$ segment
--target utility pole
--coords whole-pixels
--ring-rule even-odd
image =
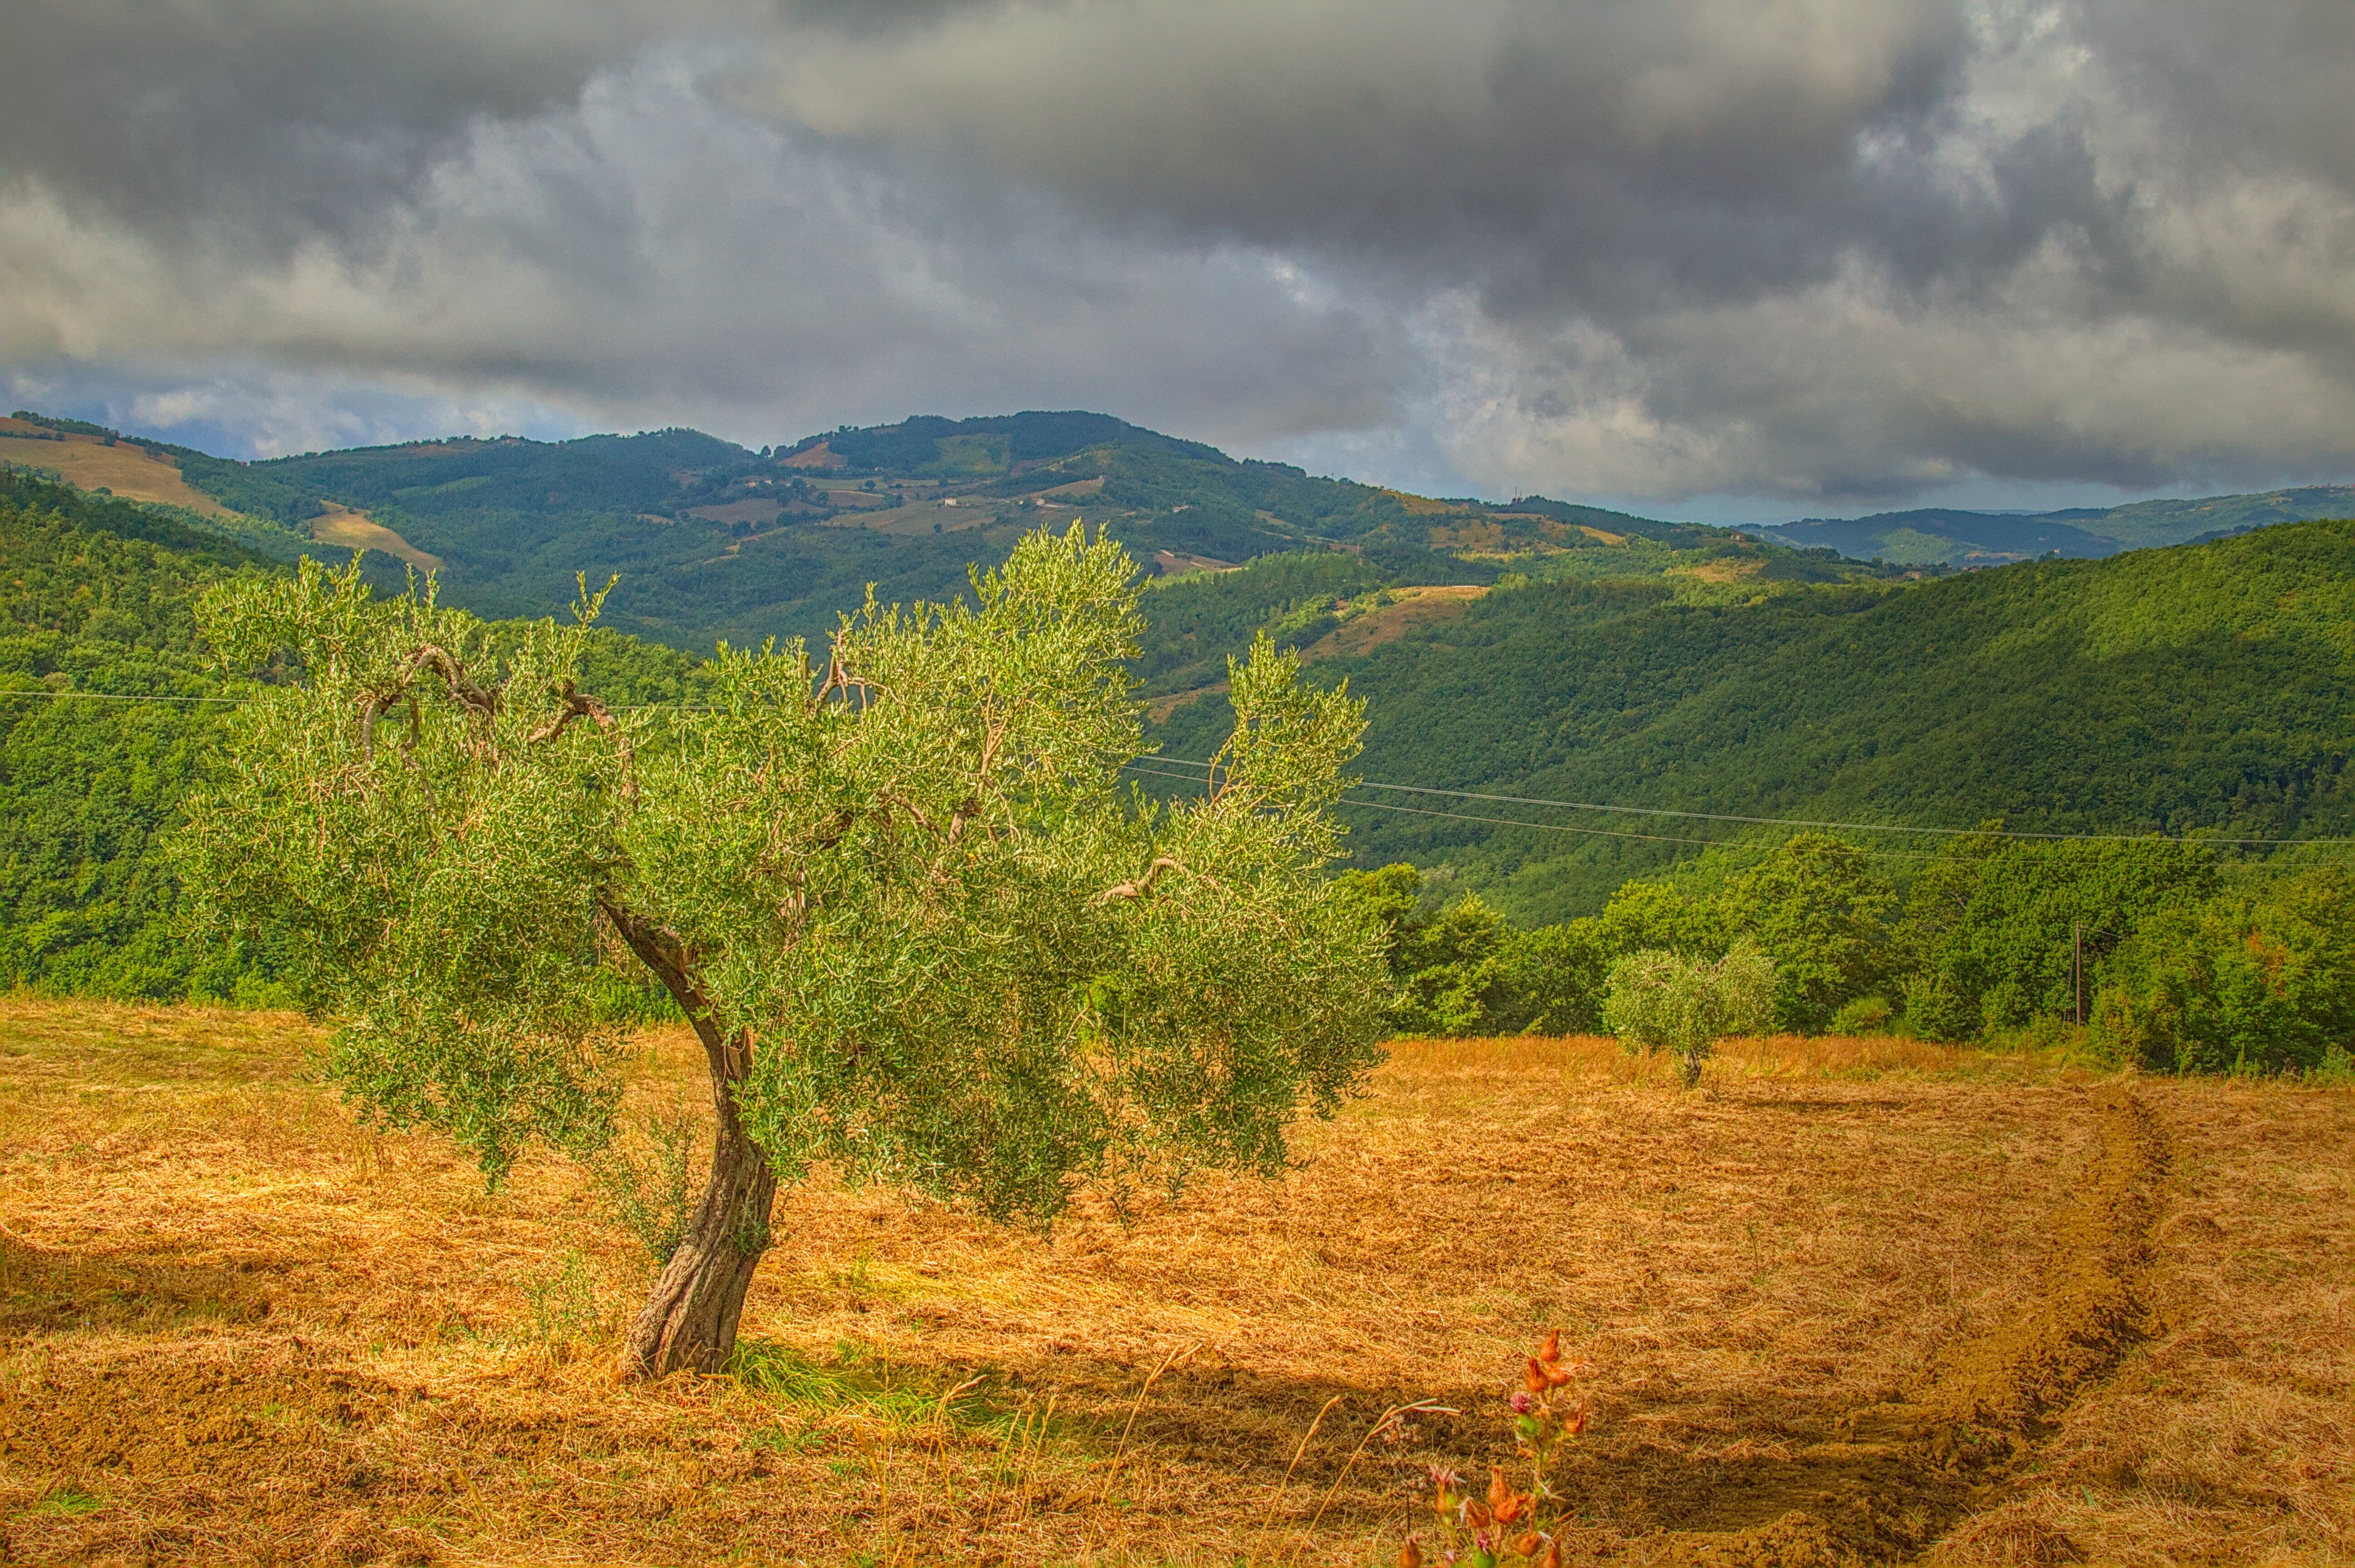
[[[2081,1029],[2084,1022],[2084,1005],[2083,1001],[2082,923],[2073,923],[2073,971],[2075,997],[2075,1023]]]

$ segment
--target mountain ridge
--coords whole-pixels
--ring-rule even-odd
[[[2127,550],[2208,540],[2276,524],[2355,516],[2355,485],[2316,485],[2255,493],[2137,502],[2105,508],[2066,508],[2040,513],[1981,512],[1953,508],[1919,508],[1852,518],[1803,518],[1788,524],[1761,526],[1763,530],[1799,548],[1831,547],[1851,559],[1967,567],[2002,565],[2050,554],[2063,559],[2096,559]]]
[[[2034,512],[1932,507],[1728,528],[1660,519],[1530,495],[1505,502],[1423,496],[1264,460],[1234,458],[1213,446],[1090,411],[1064,410],[972,416],[914,415],[891,424],[837,428],[756,450],[684,427],[540,442],[520,437],[438,437],[375,447],[333,449],[245,463],[86,422],[19,411],[15,419],[95,441],[128,441],[176,463],[187,485],[209,504],[281,528],[299,548],[324,501],[366,515],[421,560],[440,558],[375,511],[449,510],[433,500],[400,493],[470,484],[518,516],[542,520],[568,507],[582,532],[625,491],[637,517],[732,526],[783,517],[834,522],[851,510],[870,511],[869,524],[967,525],[943,506],[898,519],[866,498],[861,481],[882,480],[900,497],[928,485],[971,506],[1038,498],[1041,471],[1111,485],[1110,510],[1152,518],[1145,552],[1227,564],[1273,549],[1353,543],[1370,534],[1378,549],[1423,550],[1458,560],[1542,553],[1546,541],[1526,525],[1530,518],[1681,544],[1738,534],[1804,550],[1830,549],[1845,560],[1933,570],[1999,565],[2048,554],[2076,560],[2222,536],[2256,527],[2355,513],[2355,485],[2328,485]],[[1414,538],[1409,517],[1468,519],[1476,537]],[[438,466],[450,475],[431,485],[385,485],[388,467]],[[1076,475],[1091,453],[1103,454],[1125,474]],[[0,453],[38,467],[40,453]]]
[[[1269,555],[1340,552],[1369,564],[1381,587],[1491,584],[1509,575],[1651,575],[1686,570],[1794,581],[1873,574],[1881,569],[1832,562],[1733,530],[1651,519],[1533,496],[1508,503],[1435,499],[1248,458],[1082,410],[844,428],[757,450],[684,429],[556,442],[457,437],[236,463],[161,443],[189,484],[251,521],[245,532],[286,558],[320,543],[377,542],[414,564],[440,561],[443,598],[489,616],[536,615],[570,601],[576,573],[622,579],[606,612],[617,627],[684,647],[823,634],[873,585],[886,601],[949,597],[964,591],[967,563],[995,564],[1026,528],[1080,519],[1113,533],[1151,571],[1224,570]],[[368,570],[389,588],[405,568],[379,556]]]

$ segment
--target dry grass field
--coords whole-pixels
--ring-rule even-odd
[[[349,548],[366,549],[389,554],[422,571],[439,570],[441,559],[416,549],[394,530],[370,519],[366,514],[332,502],[323,502],[325,510],[311,522],[311,535],[315,541]]]
[[[186,507],[207,517],[224,517],[236,515],[212,497],[192,487],[183,478],[176,461],[164,453],[152,453],[132,440],[109,443],[95,436],[78,432],[66,433],[62,440],[42,439],[42,428],[9,418],[0,418],[0,460],[56,472],[69,482],[89,491],[104,487],[122,498]]]
[[[2355,1554],[2355,1092],[2107,1077],[2048,1061],[1883,1041],[1766,1041],[1728,1051],[1692,1094],[1599,1040],[1410,1042],[1281,1183],[1205,1182],[1176,1206],[1120,1216],[1086,1205],[1050,1239],[994,1230],[939,1207],[820,1183],[788,1199],[752,1296],[738,1375],[616,1387],[604,1363],[645,1264],[578,1170],[541,1162],[493,1195],[437,1141],[366,1131],[305,1074],[306,1027],[282,1016],[0,999],[0,1562],[1388,1564],[1410,1529],[1431,1536],[1427,1465],[1480,1477],[1510,1456],[1502,1399],[1544,1328],[1589,1363],[1593,1422],[1557,1470],[1565,1561],[1630,1563],[2311,1562]],[[639,1039],[631,1096],[643,1106],[692,1102],[690,1043],[659,1033]],[[1365,1441],[1387,1409],[1428,1399],[1451,1409]]]
[[[1358,656],[1401,638],[1411,629],[1426,626],[1461,614],[1468,604],[1488,592],[1479,585],[1391,589],[1391,602],[1348,619],[1302,652],[1303,663],[1324,657]]]

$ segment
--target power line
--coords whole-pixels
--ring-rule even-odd
[[[2000,828],[1972,828],[1774,817],[1531,797],[1362,780],[1354,787],[1506,805],[1741,825],[1861,832],[1992,837],[2018,840],[2147,843],[2157,841],[2235,847],[2322,847],[2355,844],[2355,837],[2303,838],[2196,837],[2166,834],[2074,833]],[[1345,805],[1533,829],[1706,846],[1728,841],[1630,833],[1415,808],[1345,797]],[[246,705],[251,699],[18,688],[0,691],[0,696],[133,703]],[[611,711],[712,711],[709,707],[681,703],[616,704]],[[1212,763],[1152,753],[1149,760],[1208,771]],[[1194,777],[1154,769],[1141,770],[1175,779]]]
[[[2212,845],[2279,847],[2351,844],[2355,837],[2286,838],[2190,837],[2161,834],[2072,833],[1997,828],[1974,828],[1826,821],[1711,813],[1521,796],[1361,780],[1357,787],[1503,804],[1745,825],[1867,832],[1910,833],[1952,837],[1985,837],[2019,839],[2147,843],[2157,840]],[[1156,755],[1156,759],[1207,769],[1213,764],[1189,759]]]
[[[20,688],[0,691],[0,698],[36,698],[54,699],[72,699],[87,700],[139,703],[243,705],[248,699],[205,696],[178,696],[165,694],[112,694],[73,689],[57,690]]]
[[[1717,847],[1735,841],[1721,839],[1715,840],[1637,833],[1561,824],[1537,823],[1421,808],[1381,802],[1350,800],[1344,797],[1343,804],[1392,812],[1588,836],[1600,836],[1658,842]]]
[[[1381,802],[1353,799],[1345,795],[1340,804],[1377,810],[1585,836],[1596,836],[1716,848],[1738,844],[1741,840],[1729,838],[1712,839],[1637,833],[1611,829],[1480,816]],[[1128,768],[1182,782],[1202,784],[1208,781],[1198,775],[1178,773],[1143,767],[1132,761]],[[1928,858],[1929,851],[1883,848],[1876,853],[1913,858]]]
[[[1384,802],[1352,800],[1344,795],[1342,803],[1379,810],[1543,830],[1693,845],[1714,846],[1732,841],[1661,836],[1486,816],[1397,805]],[[1132,762],[1124,765],[1128,769],[1186,783],[1204,784],[1209,781],[1197,775],[1172,773]]]

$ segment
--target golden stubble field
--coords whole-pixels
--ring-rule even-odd
[[[283,1016],[0,999],[0,1562],[1390,1563],[1410,1529],[1432,1538],[1424,1467],[1444,1462],[1477,1477],[1509,1454],[1501,1397],[1545,1328],[1592,1366],[1593,1424],[1558,1473],[1566,1560],[1622,1563],[2343,1562],[2355,1554],[2355,1092],[2107,1077],[2046,1061],[1884,1041],[1761,1041],[1731,1050],[1690,1095],[1597,1040],[1408,1042],[1282,1183],[1204,1182],[1176,1207],[1118,1216],[1086,1204],[1048,1241],[879,1192],[817,1186],[789,1197],[747,1312],[743,1375],[617,1387],[604,1374],[611,1337],[645,1264],[576,1168],[546,1161],[493,1196],[435,1140],[368,1132],[304,1072],[307,1027]],[[690,1042],[642,1038],[633,1101],[692,1103]],[[1386,1408],[1427,1398],[1455,1410],[1365,1444]]]
[[[122,498],[181,507],[211,517],[230,517],[236,515],[211,496],[193,488],[183,479],[176,462],[165,453],[150,451],[134,441],[108,442],[83,432],[69,432],[54,440],[41,428],[10,418],[0,418],[0,460],[58,473],[69,483],[91,491],[102,486]]]

